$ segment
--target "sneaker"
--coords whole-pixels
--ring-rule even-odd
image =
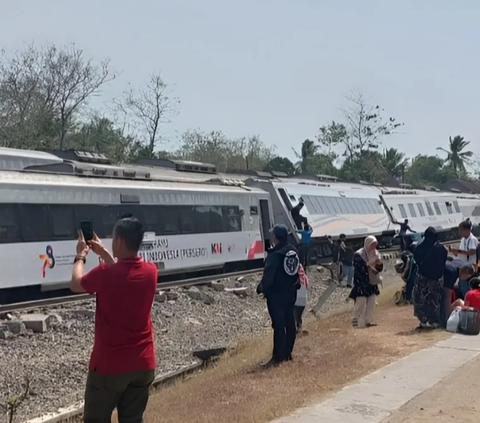
[[[369,327],[374,327],[378,326],[377,324],[373,323],[366,323],[366,325],[364,325],[368,328]]]

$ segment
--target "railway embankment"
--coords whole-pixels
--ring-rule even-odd
[[[15,422],[21,422],[74,405],[81,405],[89,357],[93,340],[93,330],[95,310],[94,299],[24,312],[12,312],[3,316],[0,326],[20,326],[20,330],[0,340],[0,392],[12,395],[21,394],[24,381],[29,380],[30,392],[17,411]],[[249,275],[244,277],[214,281],[210,284],[193,287],[171,289],[157,294],[152,313],[155,330],[155,339],[158,363],[157,374],[161,375],[177,371],[199,362],[192,353],[196,351],[231,346],[242,340],[261,337],[271,330],[270,323],[264,301],[254,293],[260,275]],[[329,274],[311,269],[309,273],[311,282],[309,297],[309,308],[313,307],[328,286]],[[322,308],[320,316],[352,306],[346,302],[349,290],[337,287]],[[384,281],[388,285],[390,279],[397,280],[390,268]],[[34,331],[29,321],[43,321],[41,327]]]

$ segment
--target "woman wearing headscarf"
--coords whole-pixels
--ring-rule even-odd
[[[374,236],[368,236],[364,242],[364,247],[355,252],[353,264],[354,268],[354,285],[351,291],[350,296],[355,302],[352,318],[352,326],[357,329],[360,318],[365,315],[365,327],[377,326],[372,322],[373,313],[377,296],[380,292],[378,287],[374,282],[369,279],[372,277],[372,271],[378,273],[383,270],[383,265],[377,249],[378,242]]]
[[[419,320],[420,324],[419,328],[434,328],[440,326],[443,320],[442,315],[443,287],[443,276],[448,253],[445,247],[438,242],[437,232],[433,227],[429,227],[425,232],[423,241],[417,245],[414,254],[414,258],[418,268],[413,294],[414,314]]]

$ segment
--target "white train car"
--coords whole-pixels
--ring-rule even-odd
[[[382,188],[381,198],[386,210],[388,210],[392,221],[401,222],[408,218],[410,227],[417,232],[422,233],[430,226],[436,228],[440,241],[448,241],[458,239],[458,226],[465,217],[460,207],[457,197],[453,194],[419,190],[399,190],[391,188]]]
[[[130,168],[122,174],[122,168],[69,162],[44,155],[29,162],[26,170],[16,170],[26,165],[19,162],[8,170],[0,170],[0,260],[2,271],[0,282],[0,303],[23,300],[34,297],[38,292],[61,289],[70,279],[78,229],[82,221],[91,221],[96,233],[101,237],[107,248],[111,248],[112,229],[118,219],[126,215],[132,215],[142,221],[147,232],[141,254],[145,259],[157,263],[162,280],[221,273],[261,267],[265,256],[265,237],[274,221],[268,194],[258,189],[214,183],[182,183],[155,180],[140,167],[135,171]],[[99,263],[93,253],[87,260],[87,271]],[[55,168],[66,170],[71,169],[72,175],[55,172]],[[0,150],[0,164],[4,152]]]
[[[250,179],[246,181],[246,185],[256,187],[266,191],[270,194],[276,223],[282,223],[288,226],[296,242],[300,240],[296,227],[291,215],[291,209],[299,203],[299,199],[303,197],[304,205],[300,213],[306,217],[313,230],[312,239],[311,256],[319,260],[331,261],[333,251],[328,236],[333,240],[343,233],[351,243],[360,245],[368,234],[377,236],[382,246],[390,245],[396,229],[383,205],[379,196],[379,191],[377,187],[368,185],[286,178],[278,178],[271,180]]]

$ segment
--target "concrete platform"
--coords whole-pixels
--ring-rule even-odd
[[[330,398],[315,405],[298,410],[294,415],[274,421],[276,423],[312,423],[316,422],[333,423],[374,423],[387,422],[394,412],[415,398],[433,387],[467,363],[476,358],[480,358],[480,336],[470,337],[462,335],[455,335],[449,339],[441,342],[430,348],[415,353],[385,367],[360,380],[356,384],[346,387]],[[480,422],[480,414],[475,418]],[[468,383],[462,389],[468,389]],[[456,407],[463,407],[460,403]]]

